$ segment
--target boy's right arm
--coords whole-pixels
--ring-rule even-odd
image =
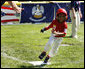
[[[40,30],[40,32],[45,33],[43,32],[53,27],[54,20],[53,22],[52,20],[52,23],[48,26]]]

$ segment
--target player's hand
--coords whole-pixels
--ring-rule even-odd
[[[76,16],[74,14],[73,18],[76,19]]]
[[[55,31],[54,27],[51,31],[53,34]]]
[[[14,8],[14,9],[17,13],[21,13],[22,10],[24,10],[24,8],[16,7],[18,8]]]
[[[44,30],[42,29],[39,31],[42,33],[44,33]]]
[[[80,14],[80,18],[82,18],[82,14]]]
[[[54,33],[54,30],[51,30],[52,33]]]
[[[44,33],[45,30],[46,32],[46,29],[44,28],[40,30],[40,32]]]

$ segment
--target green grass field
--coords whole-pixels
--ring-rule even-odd
[[[45,45],[48,41],[50,36],[51,30],[51,29],[47,31],[44,33],[40,33],[40,29],[42,29],[44,27],[50,25],[45,23],[43,24],[32,24],[16,25],[5,25],[1,26],[1,68],[40,68],[40,66],[34,66],[31,64],[27,63],[27,61],[40,61],[40,59],[38,57],[40,53],[44,50]],[[57,54],[55,55],[57,56],[52,57],[50,61],[53,64],[49,65],[41,66],[41,68],[84,68],[84,24],[82,24],[80,25],[80,29],[78,31],[78,37],[77,39],[73,38],[70,38],[71,32],[71,24],[68,23],[68,29],[66,37],[65,36],[62,42],[62,44],[67,44],[71,46],[60,46]]]

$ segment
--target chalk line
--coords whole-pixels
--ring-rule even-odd
[[[18,61],[24,63],[28,63],[33,65],[34,66],[44,64],[43,61],[33,61],[21,60],[15,57],[11,56],[9,56],[5,53],[1,53],[2,56],[6,58],[7,58]],[[48,62],[47,65],[50,65],[52,63]]]

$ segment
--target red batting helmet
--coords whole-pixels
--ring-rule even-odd
[[[62,9],[58,9],[56,13],[56,18],[59,13],[64,13],[66,16],[66,20],[68,18],[67,13],[67,11],[65,9],[61,8]]]

